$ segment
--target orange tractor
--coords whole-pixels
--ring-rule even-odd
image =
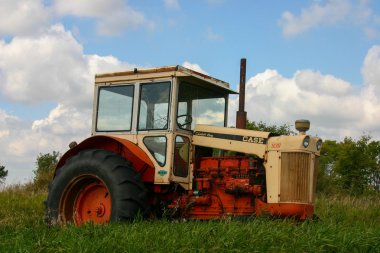
[[[296,127],[300,134],[293,136],[277,136],[269,132],[245,130],[246,114],[244,110],[245,68],[246,60],[242,59],[241,63],[239,110],[237,114],[237,128],[227,128],[228,95],[238,93],[231,90],[228,83],[180,66],[145,69],[96,75],[93,113],[92,136],[78,144],[72,143],[57,165],[46,203],[48,222],[53,223],[74,223],[78,225],[88,222],[99,223],[133,219],[137,215],[148,217],[159,217],[166,215],[191,219],[217,219],[235,216],[270,215],[278,217],[294,217],[302,220],[313,216],[317,173],[322,140],[305,134],[311,124],[306,120],[296,120]]]

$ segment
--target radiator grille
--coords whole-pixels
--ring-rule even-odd
[[[310,180],[310,173],[312,173],[310,166],[311,162],[311,154],[306,153],[294,152],[284,152],[281,156],[281,172],[280,195],[280,202],[299,202],[308,203],[313,202],[312,195],[310,199],[310,195],[311,185],[314,189],[314,180]]]
[[[320,163],[319,162],[319,156],[315,156],[314,170],[312,171],[314,171],[313,180],[313,185],[312,200],[313,204],[315,201],[315,197],[317,185],[317,175],[318,177]]]

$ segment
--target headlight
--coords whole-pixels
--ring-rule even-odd
[[[316,144],[317,151],[320,151],[322,144],[322,140],[318,140]]]
[[[308,136],[306,136],[303,141],[303,145],[305,149],[306,148],[309,146],[310,141],[310,137]]]

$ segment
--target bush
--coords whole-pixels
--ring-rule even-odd
[[[53,179],[55,168],[58,162],[60,157],[60,153],[55,151],[52,153],[40,154],[37,158],[36,164],[37,168],[34,172],[35,177],[34,177],[32,186],[34,191],[35,190],[45,190]]]
[[[380,192],[380,141],[372,140],[370,136],[362,136],[357,140],[347,137],[343,141],[339,142],[330,140],[326,140],[322,146],[320,164],[320,171],[318,177],[318,191],[327,194],[333,194],[340,193],[354,195],[376,193]]]
[[[5,170],[5,167],[0,165],[0,184],[4,183],[5,180],[8,174],[8,170]]]

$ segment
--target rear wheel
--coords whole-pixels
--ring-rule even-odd
[[[68,160],[65,165],[58,170],[55,178],[50,187],[47,202],[47,221],[50,223],[73,223],[80,225],[87,222],[98,223],[107,223],[111,221],[128,220],[133,219],[138,213],[145,214],[148,208],[147,201],[147,190],[137,174],[129,162],[117,154],[106,150],[85,150]]]

